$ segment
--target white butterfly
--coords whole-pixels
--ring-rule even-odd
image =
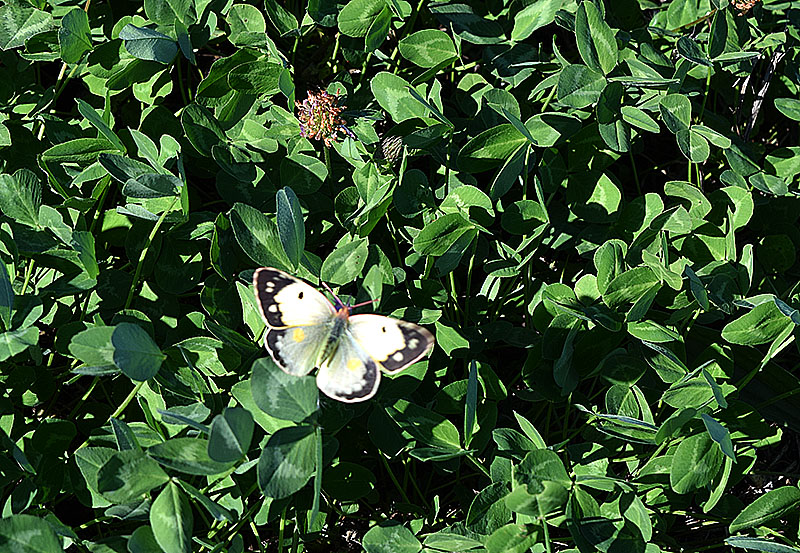
[[[287,373],[299,376],[306,375],[315,368],[319,368],[316,380],[320,390],[331,398],[345,402],[357,402],[367,400],[375,394],[379,385],[381,370],[391,373],[397,372],[417,361],[429,352],[435,340],[429,331],[417,325],[388,317],[372,314],[350,315],[350,307],[342,305],[338,298],[336,307],[318,290],[301,280],[275,268],[260,268],[254,272],[253,283],[257,302],[268,328],[264,340],[265,346],[277,364]]]

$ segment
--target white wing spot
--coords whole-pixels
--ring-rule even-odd
[[[409,339],[408,346],[411,349],[416,349],[417,346],[419,342],[419,340],[415,338],[414,338],[410,340]]]
[[[268,310],[269,312],[274,313],[278,311],[278,307],[277,304],[271,304],[268,308]]]
[[[404,357],[403,353],[398,351],[394,355],[393,353],[392,359],[397,362],[401,362],[404,358]]]

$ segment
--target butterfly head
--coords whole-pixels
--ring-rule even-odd
[[[326,290],[330,293],[333,298],[333,304],[338,317],[346,319],[353,309],[375,302],[376,300],[371,300],[354,305],[350,305],[349,303],[344,303],[332,290],[324,281],[322,284]]]

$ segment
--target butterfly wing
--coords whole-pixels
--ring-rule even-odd
[[[347,330],[340,337],[338,346],[332,356],[322,364],[317,375],[317,387],[329,397],[344,402],[359,402],[371,398],[377,390],[380,380],[379,364],[361,346]]]
[[[265,346],[275,361],[285,372],[297,376],[303,376],[307,374],[317,366],[322,351],[330,336],[332,325],[335,319],[331,318],[329,323],[281,328],[272,328],[267,331],[264,342]]]
[[[265,346],[277,364],[287,373],[299,376],[306,375],[316,367],[323,348],[329,338],[335,318],[335,309],[322,293],[303,281],[275,268],[260,268],[254,272],[253,282],[257,304],[268,329],[264,341]]]
[[[385,316],[370,314],[362,314],[349,317],[349,332],[367,354],[372,358],[379,362],[383,369],[390,373],[399,371],[420,359],[430,351],[434,344],[434,338],[428,330],[415,324]]]
[[[335,309],[322,293],[303,281],[275,268],[259,268],[254,273],[253,282],[257,304],[264,320],[270,328],[281,328],[299,326],[307,326],[329,322],[335,314]]]

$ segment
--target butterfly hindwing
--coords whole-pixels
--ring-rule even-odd
[[[327,361],[323,363],[317,375],[317,385],[320,390],[331,398],[345,402],[358,402],[371,398],[377,390],[380,380],[380,372],[378,364],[347,331],[342,335],[335,353]]]
[[[253,281],[257,304],[267,325],[272,328],[282,328],[296,326],[306,326],[324,323],[334,317],[335,311],[333,307],[323,294],[308,284],[282,271],[272,268],[260,268],[254,272]]]
[[[354,338],[368,354],[382,365],[383,369],[390,373],[398,371],[415,362],[429,352],[435,340],[429,331],[417,325],[392,318],[373,314],[352,315],[349,319],[349,330]]]
[[[331,318],[329,323],[281,328],[272,328],[267,331],[264,341],[265,346],[275,361],[287,373],[298,376],[304,376],[310,372],[316,367],[321,352],[330,336],[331,324],[335,319]]]

